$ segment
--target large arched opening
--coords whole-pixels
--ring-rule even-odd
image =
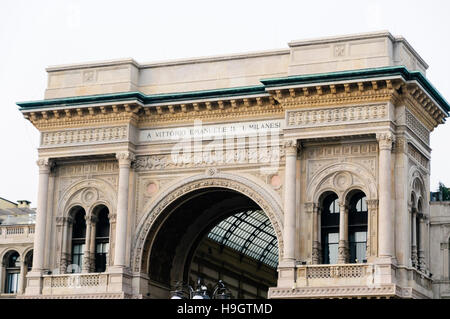
[[[149,290],[151,298],[167,298],[177,282],[183,282],[195,286],[197,279],[202,278],[211,295],[218,281],[222,280],[231,291],[233,298],[266,298],[269,287],[276,286],[278,257],[278,237],[269,217],[255,201],[237,190],[221,187],[207,187],[185,193],[167,205],[154,221],[146,237],[142,259],[142,272],[147,273],[149,278]]]

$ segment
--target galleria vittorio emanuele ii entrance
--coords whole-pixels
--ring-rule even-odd
[[[48,86],[43,100],[18,103],[23,114],[42,134],[38,151],[39,185],[32,263],[20,298],[154,298],[191,297],[180,294],[180,287],[202,288],[211,298],[220,286],[228,297],[249,299],[270,298],[441,298],[434,281],[440,270],[433,273],[433,243],[430,239],[430,133],[448,117],[450,106],[426,77],[427,65],[406,40],[386,32],[364,34],[290,42],[287,49],[233,55],[142,64],[130,59],[48,67]]]
[[[276,284],[277,275],[276,270],[278,262],[278,249],[277,238],[269,218],[253,200],[239,192],[232,189],[216,187],[209,187],[190,192],[179,197],[165,209],[153,224],[145,243],[142,267],[148,268],[153,294],[167,297],[167,290],[175,282],[185,282],[194,287],[198,277],[202,278],[211,292],[218,280],[223,280],[235,298],[258,298],[267,297],[268,288]],[[165,265],[172,265],[171,269]]]

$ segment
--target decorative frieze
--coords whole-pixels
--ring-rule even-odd
[[[430,140],[429,139],[430,133],[428,129],[418,120],[416,118],[412,113],[407,110],[405,111],[406,115],[406,126],[420,139],[428,145],[429,145]]]
[[[379,120],[384,120],[388,119],[388,111],[387,104],[379,104],[375,105],[356,106],[333,108],[329,108],[304,110],[288,111],[287,116],[287,127],[303,127],[320,126],[334,124],[339,124],[357,122],[361,122]]]
[[[305,151],[307,159],[330,158],[334,159],[340,156],[357,156],[373,154],[377,154],[378,150],[377,144],[372,142],[373,143],[355,144],[349,144],[331,145],[311,147],[306,148]]]
[[[115,142],[127,140],[128,136],[128,130],[127,126],[114,126],[110,127],[105,127],[82,129],[65,130],[61,131],[47,132],[43,132],[41,136],[41,147],[59,146],[63,145],[65,146],[75,144],[87,144],[102,143]]]
[[[208,151],[188,153],[160,155],[138,156],[134,164],[134,168],[138,171],[153,170],[160,170],[176,168],[193,168],[219,165],[242,164],[269,164],[280,161],[284,158],[285,152],[281,147],[273,146],[271,147],[253,149],[249,148],[221,151]]]
[[[71,164],[58,166],[58,173],[60,177],[88,176],[91,175],[116,174],[118,171],[118,163],[114,161],[104,161],[96,163],[89,163]]]
[[[408,153],[412,159],[426,170],[428,170],[428,162],[429,162],[427,158],[413,146],[410,143],[408,146]]]

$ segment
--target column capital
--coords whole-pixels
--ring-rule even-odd
[[[314,213],[319,211],[319,205],[317,203],[313,202],[307,202],[304,204],[305,210],[308,213]]]
[[[58,216],[57,218],[56,216],[56,221],[57,225],[61,226],[65,224],[72,224],[73,222],[73,218],[71,216],[61,217],[63,216]]]
[[[378,206],[379,200],[377,199],[373,199],[369,200],[366,200],[367,205],[369,209],[376,209]]]
[[[382,150],[392,150],[393,143],[395,142],[395,137],[393,133],[391,132],[386,132],[382,133],[377,133],[376,136],[379,146],[379,149]]]
[[[87,224],[88,224],[95,223],[93,224],[97,223],[98,219],[98,217],[94,215],[86,215],[84,216]]]
[[[407,153],[408,148],[408,144],[410,141],[411,140],[404,135],[400,135],[395,138],[395,151],[398,152],[403,153]]]
[[[349,208],[349,207],[350,206],[345,203],[343,203],[339,202],[340,213],[341,212],[344,210],[348,212]]]
[[[55,163],[50,158],[46,157],[42,157],[37,160],[36,163],[39,167],[39,172],[42,173],[50,173],[50,172],[53,166],[54,168]]]
[[[115,223],[116,221],[116,214],[110,213],[108,214],[109,222],[111,223]]]
[[[301,147],[299,143],[296,139],[288,139],[283,141],[283,148],[284,146],[286,156],[297,156],[298,152],[300,151]]]
[[[124,151],[116,153],[116,159],[118,160],[119,164],[119,166],[125,166],[130,167],[132,162],[136,161],[135,160],[135,154],[131,152],[127,151]]]

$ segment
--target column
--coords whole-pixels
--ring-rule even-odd
[[[419,265],[419,269],[426,274],[427,270],[427,266],[425,253],[426,245],[426,235],[427,223],[426,218],[424,214],[420,214],[420,234],[419,240],[420,240],[418,252]]]
[[[88,273],[90,268],[90,249],[91,231],[92,229],[90,216],[85,215],[86,227],[86,231],[85,244],[83,253],[82,270],[83,273]]]
[[[321,230],[320,221],[320,210],[319,206],[314,203],[306,203],[306,211],[312,215],[312,258],[311,260],[312,264],[321,264],[321,251],[320,234]]]
[[[1,261],[0,259],[0,294],[3,293],[5,288],[4,289],[5,273],[5,266],[2,259]]]
[[[393,216],[391,195],[392,191],[391,178],[391,157],[392,145],[394,141],[394,135],[390,132],[382,133],[377,134],[377,138],[379,145],[379,223],[379,257],[387,257],[392,258],[394,250],[393,221],[392,214]]]
[[[296,140],[289,140],[284,142],[286,162],[285,165],[284,198],[284,253],[283,259],[286,261],[295,261],[295,242],[296,234],[295,235],[296,226],[296,165],[298,150],[298,145]]]
[[[91,226],[91,237],[89,243],[90,247],[89,245],[90,269],[89,267],[90,272],[94,272],[95,270],[95,259],[96,239],[96,226],[98,219],[96,216],[91,216],[91,222],[90,220]]]
[[[87,273],[91,272],[95,266],[95,261],[93,256],[95,256],[95,234],[96,220],[95,216],[85,216],[86,224],[86,229],[85,248],[83,258],[82,272]]]
[[[130,167],[131,163],[134,159],[134,154],[127,151],[125,152],[121,152],[116,154],[119,164],[119,180],[117,206],[117,219],[116,228],[114,262],[114,266],[121,267],[125,267],[127,235],[128,208],[129,186]]]
[[[411,209],[411,213],[410,218],[412,225],[411,230],[412,228],[412,232],[411,253],[411,262],[413,267],[417,267],[418,265],[417,244],[417,232],[416,228],[417,222],[416,224],[417,216],[417,211],[414,207],[412,208]]]
[[[52,162],[47,158],[42,158],[37,161],[37,165],[39,166],[39,177],[37,207],[34,241],[33,271],[39,272],[44,269],[44,264],[46,232],[47,211],[48,193],[48,189],[49,177],[52,165]]]
[[[337,264],[343,264],[348,262],[348,234],[348,206],[343,203],[339,203],[340,210],[339,217],[339,236],[338,253],[338,257]]]
[[[26,280],[26,269],[25,260],[25,256],[21,256],[20,271],[18,283],[18,289],[17,293],[19,294],[23,294],[24,292],[24,284]]]
[[[71,217],[69,216],[61,219],[63,229],[62,230],[61,256],[60,265],[60,272],[61,274],[66,273],[70,258],[70,251],[68,241],[69,243],[69,228],[73,221]]]

